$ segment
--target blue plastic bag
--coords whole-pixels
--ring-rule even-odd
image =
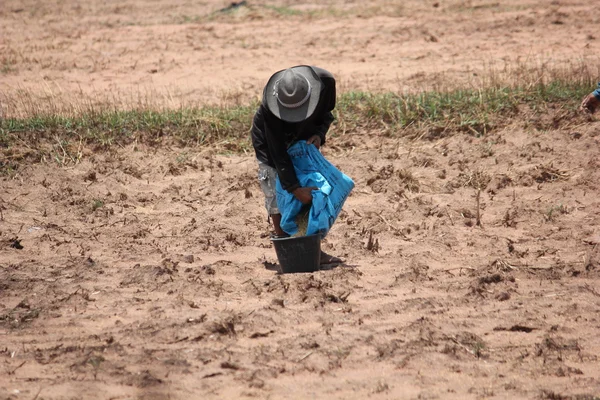
[[[320,189],[312,191],[312,203],[310,208],[306,235],[319,234],[324,238],[337,218],[345,201],[354,187],[354,182],[329,162],[325,158],[315,146],[307,144],[306,141],[299,141],[288,149],[288,153],[292,161],[299,182],[302,187],[316,187]],[[276,186],[277,204],[282,216],[280,227],[291,236],[299,232],[295,219],[303,205],[295,196],[282,188],[279,178],[276,179]]]

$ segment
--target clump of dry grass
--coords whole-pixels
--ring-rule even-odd
[[[405,168],[398,171],[397,170],[397,174],[400,179],[401,183],[408,192],[418,193],[420,189],[420,185],[419,181],[409,169]]]
[[[477,190],[483,190],[487,187],[491,180],[491,175],[482,169],[477,169],[473,170],[470,170],[460,173],[456,180],[453,184],[454,187],[469,187],[473,188]]]
[[[539,165],[533,168],[530,173],[536,182],[540,183],[547,182],[552,182],[562,180],[566,180],[570,178],[570,173],[566,171],[561,170],[555,167],[551,163],[544,165],[545,164]]]

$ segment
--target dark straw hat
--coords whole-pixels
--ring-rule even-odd
[[[310,66],[297,66],[277,72],[270,78],[265,88],[263,96],[263,102],[266,106],[275,116],[284,121],[291,122],[299,122],[307,119],[312,115],[316,108],[318,103],[322,85],[320,78]]]

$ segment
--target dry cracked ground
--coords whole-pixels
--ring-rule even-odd
[[[463,132],[424,130],[408,135],[385,136],[376,131],[347,132],[334,124],[324,155],[357,182],[323,247],[346,260],[343,266],[310,274],[279,275],[252,154],[227,154],[212,148],[133,145],[106,150],[48,145],[55,158],[21,166],[0,181],[0,397],[10,399],[200,399],[243,398],[288,399],[318,398],[339,399],[596,399],[600,394],[600,252],[600,121],[562,108],[521,111],[507,126],[479,137]],[[309,62],[328,67],[338,75],[341,89],[413,90],[445,77],[448,82],[473,82],[473,71],[491,61],[508,65],[545,58],[561,63],[598,54],[594,5],[575,1],[480,1],[332,2],[327,7],[309,2],[251,2],[233,13],[218,12],[229,2],[180,3],[132,1],[82,5],[72,1],[32,2],[6,1],[0,7],[0,44],[4,65],[1,76],[5,111],[24,112],[42,103],[64,105],[60,99],[115,94],[148,84],[159,93],[180,91],[173,101],[204,102],[206,94],[219,93],[228,101],[256,96],[273,67],[298,63],[295,46],[306,49]]]

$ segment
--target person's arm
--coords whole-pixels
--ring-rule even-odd
[[[259,107],[254,116],[251,131],[251,137],[257,160],[267,164],[272,164],[268,161],[270,160],[268,149],[268,146],[266,140],[265,133],[263,107]]]
[[[283,189],[291,193],[302,203],[306,205],[312,203],[312,196],[311,191],[319,189],[316,187],[301,187],[297,178],[292,161],[288,153],[282,130],[282,125],[281,121],[269,113],[263,110],[265,118],[265,135],[268,146],[269,153],[277,171],[280,182]]]
[[[288,153],[282,130],[282,122],[263,108],[262,113],[265,120],[264,131],[270,157],[274,164],[283,189],[291,193],[300,186],[290,157]]]
[[[334,120],[334,116],[331,112],[327,112],[327,113],[323,115],[317,123],[315,127],[315,134],[319,136],[320,140],[319,147],[325,143],[326,139],[326,135],[330,127]]]
[[[326,135],[335,118],[332,113],[336,104],[336,83],[335,79],[328,71],[315,67],[314,68],[319,74],[324,86],[321,102],[322,102],[321,114],[316,118],[318,118],[315,122],[315,134],[320,138],[320,143],[315,143],[319,149],[319,147],[326,143]]]
[[[593,114],[600,105],[600,82],[597,89],[593,92],[587,95],[583,100],[581,104],[581,109],[587,111]]]

